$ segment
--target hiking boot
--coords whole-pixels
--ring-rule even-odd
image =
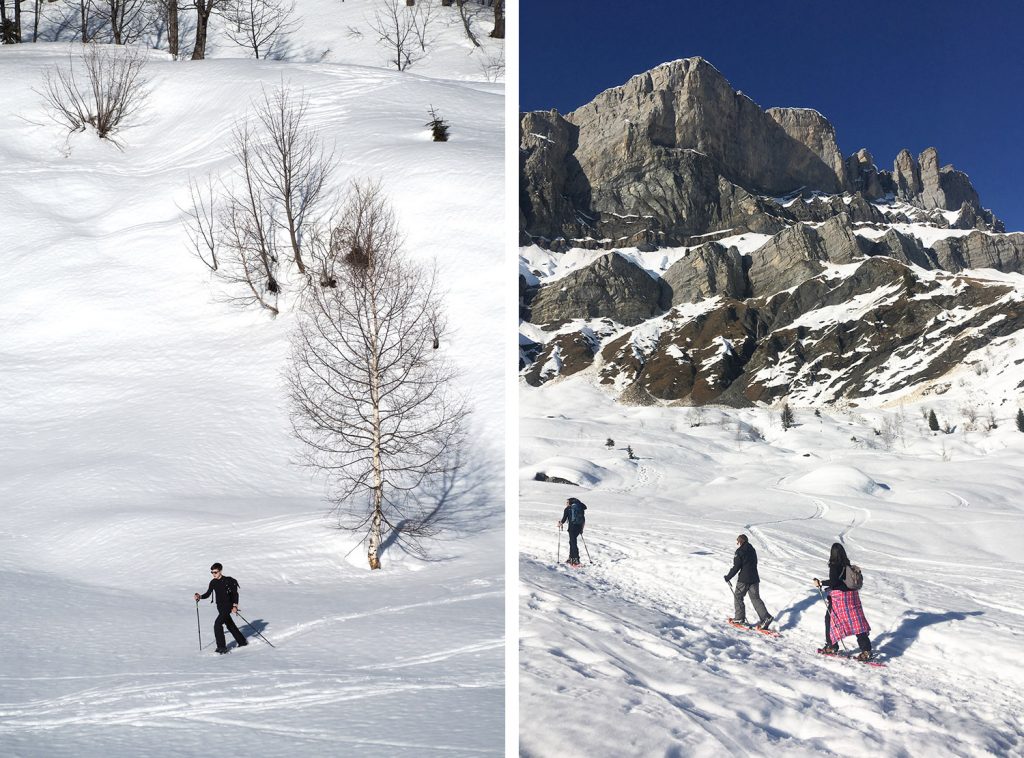
[[[224,654],[228,653],[228,649],[225,647],[219,647],[215,649],[215,652],[219,654]]]
[[[243,640],[236,643],[237,647],[243,647],[248,645],[249,644],[247,640]]]
[[[873,656],[872,651],[868,650],[866,651],[861,651],[855,658],[859,661],[870,661]]]
[[[769,614],[758,624],[758,628],[762,630],[767,630],[769,626],[775,618]]]
[[[823,647],[818,649],[817,652],[821,654],[830,655],[834,655],[838,654],[838,644],[828,644]]]

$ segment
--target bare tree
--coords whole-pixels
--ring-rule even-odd
[[[132,44],[138,41],[146,32],[151,20],[151,13],[150,0],[105,0],[100,16],[109,27],[112,41],[116,44]]]
[[[232,135],[232,151],[236,159],[236,169],[233,185],[228,188],[225,201],[218,214],[225,247],[229,251],[233,265],[221,276],[230,283],[244,284],[248,294],[230,299],[238,305],[258,304],[276,316],[279,312],[277,301],[280,292],[278,258],[275,230],[278,225],[278,203],[267,192],[259,177],[258,152],[250,123],[244,121],[235,124]]]
[[[56,66],[45,74],[43,90],[38,92],[42,95],[52,119],[68,129],[69,133],[94,128],[99,136],[119,145],[114,136],[143,106],[148,96],[143,70],[145,65],[144,52],[137,48],[112,48],[100,45],[87,44],[79,59],[83,71],[75,69],[75,56],[71,54],[67,68]]]
[[[188,233],[192,251],[211,271],[216,273],[219,267],[217,252],[219,247],[217,197],[212,177],[208,176],[204,186],[190,176],[189,183],[191,206],[184,210],[185,216],[184,223]]]
[[[295,96],[286,86],[282,85],[271,93],[263,92],[262,100],[256,103],[256,118],[262,125],[269,140],[260,144],[256,150],[254,160],[257,178],[265,194],[273,198],[283,209],[282,229],[287,233],[294,260],[300,274],[304,274],[306,269],[302,254],[303,237],[315,209],[324,198],[334,162],[334,153],[326,150],[318,132],[309,125],[307,117],[309,98],[302,90]]]
[[[480,43],[473,29],[475,21],[481,10],[478,5],[467,6],[466,0],[457,0],[458,11],[463,24],[466,35],[475,47],[481,47]]]
[[[434,31],[434,22],[436,18],[436,0],[420,0],[411,13],[411,21],[414,36],[422,54],[426,55],[435,38]]]
[[[444,324],[437,307],[436,271],[409,261],[402,252],[402,240],[392,211],[378,184],[354,184],[331,239],[337,287],[308,287],[293,344],[293,366],[289,374],[295,434],[307,445],[307,462],[329,477],[340,526],[356,531],[367,531],[369,568],[380,568],[382,540],[413,542],[436,533],[435,512],[425,512],[416,492],[435,477],[453,474],[467,408],[450,390],[453,370],[434,348],[434,335],[444,335]]]
[[[297,28],[298,24],[293,17],[295,6],[294,0],[289,3],[285,0],[235,0],[234,4],[229,6],[224,14],[226,23],[224,29],[225,34],[235,43],[252,51],[256,60],[271,55],[281,41]]]
[[[415,43],[417,39],[416,25],[417,9],[408,7],[398,0],[384,0],[375,10],[373,19],[370,23],[371,27],[378,36],[378,41],[388,49],[390,58],[389,63],[396,66],[399,71],[403,71],[423,57],[424,50],[417,51]]]

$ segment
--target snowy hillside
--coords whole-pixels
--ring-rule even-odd
[[[503,85],[486,81],[460,27],[441,29],[436,60],[402,73],[382,67],[375,44],[344,48],[347,26],[359,26],[373,3],[354,0],[329,6],[309,0],[296,44],[336,50],[319,63],[271,62],[222,57],[190,63],[153,52],[146,73],[152,95],[138,123],[122,134],[123,151],[89,134],[66,135],[45,121],[38,90],[45,69],[67,59],[67,46],[55,43],[0,46],[0,212],[5,232],[0,350],[0,605],[0,755],[26,756],[199,755],[221,747],[242,755],[495,755],[503,746],[503,522],[492,503],[502,498],[503,397],[500,347],[492,337],[502,319],[491,294],[501,284],[503,176]],[[291,434],[284,377],[294,313],[288,304],[277,319],[222,303],[223,288],[188,251],[179,209],[188,205],[188,177],[227,172],[229,128],[262,90],[283,83],[310,96],[309,119],[337,149],[339,189],[352,179],[379,179],[394,207],[411,258],[438,261],[454,338],[443,346],[460,369],[459,386],[470,398],[472,461],[448,497],[449,526],[426,560],[390,548],[379,572],[369,572],[361,536],[335,530],[321,482],[294,463],[302,452]],[[205,592],[214,560],[240,582],[240,627],[252,644],[225,656],[213,655],[214,605],[199,603],[200,651],[193,591]],[[424,125],[431,104],[451,122],[451,142],[433,144]]]
[[[966,431],[958,415],[975,385],[956,383],[946,395],[880,408],[795,409],[797,426],[783,431],[777,409],[624,407],[581,376],[521,391],[520,744],[525,756],[917,755],[1008,756],[1024,751],[1024,666],[1016,653],[1023,641],[1018,586],[1024,577],[1022,507],[1024,436],[1015,427],[1016,403],[994,404],[995,429]],[[823,640],[824,607],[811,578],[826,576],[829,547],[838,540],[865,572],[863,600],[875,649],[886,668],[815,655]],[[724,581],[739,533],[747,534],[758,553],[762,596],[781,636],[775,640],[727,626],[733,600]],[[566,567],[567,542],[554,524],[571,495],[588,504],[582,568]],[[954,434],[930,433],[922,410],[958,420]],[[581,486],[534,480],[539,473]],[[632,446],[638,460],[627,460],[626,445]]]

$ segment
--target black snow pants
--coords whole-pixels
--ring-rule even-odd
[[[215,621],[214,630],[217,648],[222,649],[226,647],[224,629],[225,625],[238,645],[242,645],[247,644],[244,636],[239,630],[231,617],[231,608],[225,610],[219,609],[219,614]]]
[[[568,530],[570,549],[568,562],[571,564],[579,564],[580,560],[577,539],[583,532],[583,525],[576,527],[570,526]]]

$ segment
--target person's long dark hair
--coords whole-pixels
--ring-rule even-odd
[[[833,543],[831,550],[829,561],[829,565],[836,565],[845,566],[850,562],[844,547],[839,543]]]

